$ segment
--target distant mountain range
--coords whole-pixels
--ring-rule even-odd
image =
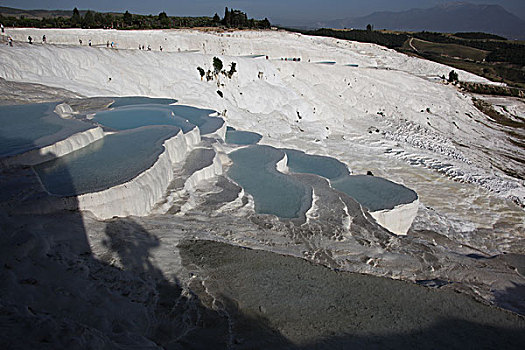
[[[4,16],[11,16],[18,17],[23,16],[26,18],[36,18],[41,19],[39,18],[62,17],[70,17],[72,14],[72,10],[38,10],[40,9],[34,10],[29,10],[13,8],[0,6],[0,14]],[[85,13],[81,13],[82,16]],[[80,12],[85,12],[84,10]]]
[[[514,15],[498,5],[481,5],[461,2],[443,4],[427,9],[415,9],[399,12],[375,12],[367,16],[355,18],[346,18],[337,20],[320,22],[316,23],[315,27],[341,28],[358,28],[363,29],[369,24],[373,25],[375,29],[384,29],[410,31],[463,32],[485,32],[500,35],[510,39],[525,39],[525,21]]]
[[[38,9],[32,10],[22,9],[7,7],[0,6],[0,15],[7,17],[11,16],[19,18],[22,16],[26,18],[33,19],[51,18],[60,17],[71,17],[74,10],[52,10]],[[79,10],[80,15],[84,16],[87,10]],[[116,12],[108,12],[112,14],[116,14]]]

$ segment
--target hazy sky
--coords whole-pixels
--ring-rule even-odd
[[[414,8],[427,8],[442,3],[450,2],[450,0],[234,0],[230,1],[220,0],[0,0],[0,6],[5,6],[29,9],[71,9],[75,7],[100,11],[110,11],[123,12],[128,9],[131,13],[150,14],[157,14],[162,11],[166,11],[169,16],[186,15],[192,16],[201,15],[212,16],[216,11],[222,18],[225,6],[231,8],[240,9],[248,13],[249,17],[261,18],[268,17],[273,23],[280,23],[284,21],[311,20],[311,21],[333,19],[366,15],[375,11],[399,11]],[[521,18],[525,18],[525,0],[469,0],[465,2],[484,4],[499,4]]]

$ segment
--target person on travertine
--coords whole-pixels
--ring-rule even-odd
[[[88,43],[89,46],[92,46],[92,43],[91,38]]]
[[[106,46],[108,49],[110,44],[109,40],[108,40],[106,44]]]
[[[46,43],[46,35],[43,35],[42,40],[43,43]]]
[[[28,40],[29,44],[32,44],[32,40],[33,40],[31,36],[28,36]]]
[[[1,32],[2,33],[6,32],[5,31],[3,24],[0,24]]]

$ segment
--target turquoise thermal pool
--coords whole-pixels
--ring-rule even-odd
[[[262,139],[262,135],[252,132],[235,130],[235,129],[231,127],[227,127],[226,137],[225,141],[230,144],[243,145],[250,145],[258,143]]]
[[[329,157],[313,155],[309,155],[303,152],[289,149],[285,149],[288,159],[288,166],[291,172],[316,174],[330,180],[331,186],[336,189],[346,194],[371,211],[391,209],[398,205],[411,203],[418,198],[416,192],[404,186],[379,177],[364,175],[351,175],[346,166],[336,159]]]
[[[411,203],[418,198],[415,192],[401,185],[379,177],[360,175],[351,175],[345,164],[331,157],[309,155],[301,151],[289,149],[282,150],[267,146],[254,145],[232,152],[230,156],[234,163],[227,174],[245,189],[254,199],[256,213],[271,214],[284,218],[296,218],[304,214],[305,210],[311,203],[311,190],[294,177],[277,172],[275,165],[286,153],[289,171],[293,173],[303,173],[314,174],[328,179],[333,188],[346,194],[371,211],[391,209],[398,205]]]
[[[73,134],[87,130],[94,126],[72,119],[63,119],[53,112],[54,109],[58,103],[44,103],[40,104],[14,105],[0,106],[0,122],[2,126],[0,129],[0,157],[7,157],[26,152],[35,149],[44,147],[65,139]]]
[[[209,117],[213,110],[170,104],[177,101],[173,99],[157,99],[141,97],[114,98],[113,109],[97,112],[93,118],[63,119],[53,112],[58,103],[48,103],[0,107],[0,121],[5,125],[0,132],[1,157],[6,157],[33,149],[53,144],[77,132],[89,129],[99,125],[116,132],[107,134],[103,138],[77,150],[55,159],[35,166],[35,170],[47,191],[58,196],[71,196],[100,191],[126,182],[136,177],[153,165],[164,150],[163,142],[181,132],[186,133],[198,126],[202,135],[215,132],[225,125],[221,117]]]
[[[113,110],[98,112],[93,118],[94,121],[106,127],[117,130],[126,130],[151,125],[169,125],[179,127],[185,133],[193,129],[196,126],[182,117],[175,115],[168,106],[156,105],[150,105],[144,104],[144,105],[121,107]]]
[[[165,140],[175,136],[181,129],[167,126],[150,126],[124,131],[109,135],[81,149],[56,159],[34,166],[45,188],[51,193],[60,196],[70,196],[99,191],[129,181],[153,165],[164,148],[162,144]]]
[[[418,198],[416,192],[404,186],[376,176],[360,175],[352,175],[337,179],[331,182],[332,187],[348,195],[365,207],[371,211],[375,211],[388,209],[392,209],[398,205],[411,203]]]
[[[198,125],[201,135],[212,134],[221,128],[224,124],[224,119],[217,117],[210,117],[210,113],[215,115],[216,111],[208,109],[202,109],[194,107],[182,105],[170,105],[177,100],[169,99],[161,99],[141,97],[126,97],[122,98],[114,98],[115,102],[111,105],[112,109],[110,110],[98,112],[93,119],[102,125],[117,130],[124,130],[147,125],[173,125],[179,127],[186,132],[194,127]]]
[[[133,105],[149,104],[153,104],[168,105],[173,104],[177,102],[177,100],[168,98],[154,98],[138,96],[130,96],[128,97],[111,97],[115,101],[111,105],[112,108],[116,108],[121,107]]]
[[[257,146],[249,146],[230,153],[229,157],[233,160],[233,164],[227,175],[244,188],[248,193],[252,195],[255,203],[255,209],[257,213],[268,214],[272,214],[284,218],[296,218],[304,214],[311,204],[311,189],[301,183],[290,176],[281,173],[276,170],[276,163],[280,161],[284,156],[284,152],[272,147],[255,145]]]
[[[315,174],[330,179],[334,179],[339,177],[346,176],[350,174],[346,166],[346,165],[334,158],[307,154],[301,151],[290,149],[284,149],[284,151],[287,155],[288,159],[288,166],[290,171],[298,173],[306,173]]]
[[[225,123],[223,119],[219,117],[210,117],[210,114],[216,113],[216,111],[207,109],[202,109],[194,107],[181,105],[170,105],[169,108],[173,111],[175,115],[179,116],[187,120],[191,123],[199,127],[201,135],[211,134],[215,132],[221,128]]]

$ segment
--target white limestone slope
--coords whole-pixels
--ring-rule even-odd
[[[370,213],[375,220],[379,224],[393,233],[400,235],[406,235],[418,213],[419,202],[418,198],[414,201],[407,204],[401,204],[390,210],[383,210],[371,212]]]
[[[190,176],[186,180],[184,184],[184,190],[190,192],[194,191],[197,186],[200,182],[209,180],[214,177],[218,175],[222,175],[223,169],[222,156],[216,153],[211,164],[203,168],[196,171]]]
[[[490,120],[474,107],[470,98],[452,86],[443,84],[433,77],[448,74],[452,68],[401,54],[376,45],[273,31],[248,31],[221,33],[179,30],[141,31],[8,29],[8,34],[23,42],[29,35],[38,38],[45,34],[50,44],[29,45],[16,42],[14,47],[0,46],[0,77],[10,80],[39,83],[64,88],[88,96],[141,95],[176,98],[180,103],[213,109],[223,113],[228,124],[240,130],[250,130],[263,135],[262,143],[274,146],[297,148],[310,153],[333,156],[347,164],[358,174],[372,169],[374,174],[404,184],[417,192],[423,204],[461,221],[475,221],[474,227],[491,227],[502,220],[514,222],[517,233],[525,228],[522,212],[505,201],[511,199],[518,203],[525,203],[525,188],[522,180],[508,176],[491,164],[513,162],[507,155],[524,153],[519,147],[510,143],[503,130],[491,127]],[[237,62],[237,73],[230,79],[220,75],[220,82],[201,80],[197,68],[211,69],[213,56],[219,57],[227,68],[230,62]],[[487,82],[482,78],[459,71],[460,80]],[[95,47],[78,46],[79,37],[85,42],[91,39]],[[154,51],[138,51],[138,44],[151,45]],[[301,62],[280,61],[284,57],[301,57]],[[117,49],[106,49],[107,40],[117,43]],[[243,57],[255,54],[268,55],[269,59]],[[320,61],[336,61],[335,65],[315,64]],[[359,64],[357,68],[345,64]],[[501,154],[489,153],[497,149]],[[164,52],[157,51],[162,44]],[[223,99],[216,93],[221,90]]]
[[[283,173],[289,173],[288,160],[287,154],[284,151],[283,153],[283,158],[278,161],[275,166],[277,171]]]

